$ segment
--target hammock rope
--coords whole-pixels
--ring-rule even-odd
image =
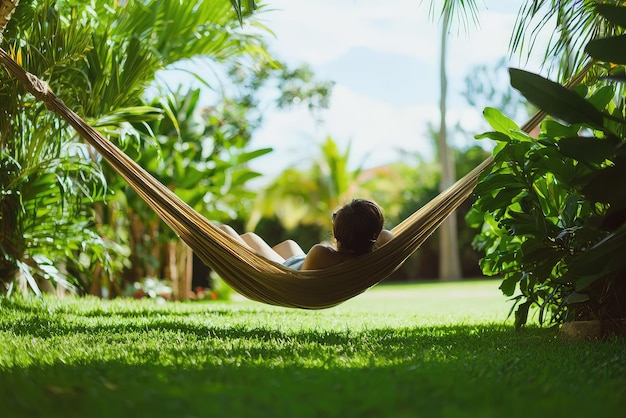
[[[450,187],[392,229],[394,238],[385,245],[373,252],[324,270],[297,271],[263,258],[222,231],[179,198],[175,193],[160,182],[71,110],[49,88],[42,80],[24,70],[4,49],[0,48],[0,61],[11,75],[18,79],[37,100],[44,102],[48,110],[58,113],[89,144],[96,149],[110,165],[146,202],[169,227],[212,269],[235,290],[247,298],[264,303],[286,307],[310,309],[321,309],[334,306],[363,292],[392,274],[416,251],[450,214],[470,196],[482,173],[490,167],[494,160],[490,157]],[[546,116],[540,111],[521,128],[528,133]],[[582,80],[583,74],[571,82],[576,84]]]

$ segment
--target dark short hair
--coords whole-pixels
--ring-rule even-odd
[[[384,222],[384,216],[381,208],[373,201],[362,199],[355,199],[345,205],[333,214],[333,231],[339,250],[347,251],[351,251],[358,255],[367,253],[374,250],[376,241],[383,228]]]

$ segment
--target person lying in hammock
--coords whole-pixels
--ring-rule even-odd
[[[336,248],[324,243],[314,245],[306,254],[294,240],[286,240],[273,247],[268,244],[255,233],[245,233],[240,235],[231,227],[227,225],[220,225],[221,229],[262,256],[270,260],[281,263],[290,268],[298,270],[314,270],[328,268],[370,252],[383,245],[393,238],[393,234],[387,230],[383,229],[384,217],[381,208],[374,202],[362,199],[355,199],[333,213],[333,233],[336,244]]]

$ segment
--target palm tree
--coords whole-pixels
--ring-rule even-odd
[[[580,70],[585,64],[587,60],[584,47],[591,39],[602,36],[608,36],[620,34],[622,30],[610,21],[599,19],[595,7],[596,1],[564,0],[526,0],[519,9],[516,23],[511,35],[510,47],[512,52],[531,54],[537,39],[543,33],[549,33],[549,41],[543,59],[545,64],[558,69],[560,80],[565,81]],[[476,0],[444,0],[441,9],[443,14],[449,10],[448,20],[457,19],[464,24],[469,19],[478,21],[478,9]],[[608,0],[601,3],[620,5],[624,2],[618,0]],[[431,9],[435,7],[435,1],[431,1]]]
[[[446,108],[447,90],[446,63],[447,42],[449,26],[449,9],[445,9],[442,20],[440,58],[440,124],[439,131],[437,135],[437,146],[441,170],[440,192],[452,185],[456,179],[454,160],[453,155],[447,144]],[[458,280],[462,277],[459,253],[456,215],[453,214],[446,219],[439,228],[440,253],[439,262],[439,279],[445,281]]]

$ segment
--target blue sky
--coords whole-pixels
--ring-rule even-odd
[[[370,167],[398,160],[400,155],[416,154],[432,159],[433,147],[427,135],[428,123],[438,125],[440,28],[438,19],[430,17],[428,0],[263,0],[264,11],[256,16],[274,32],[270,47],[276,57],[294,66],[304,63],[310,64],[318,78],[335,81],[330,108],[322,112],[323,124],[318,124],[305,107],[289,112],[265,109],[263,127],[255,133],[252,147],[274,147],[274,153],[257,160],[252,167],[271,177],[290,164],[307,164],[326,136],[332,136],[343,148],[352,143],[353,165],[361,164]],[[485,0],[480,3],[479,25],[455,26],[448,39],[448,122],[450,126],[459,123],[466,129],[478,133],[486,130],[480,110],[468,106],[460,94],[465,84],[464,79],[477,64],[493,65],[503,57],[509,57],[509,41],[521,0]],[[512,58],[509,65],[536,71],[539,67]],[[462,140],[467,144],[475,140],[470,137]],[[537,47],[538,54],[543,54],[543,47]]]
[[[310,63],[318,78],[336,81],[330,108],[322,113],[324,123],[318,126],[305,108],[288,112],[266,111],[264,125],[255,136],[253,146],[272,146],[276,152],[257,161],[255,168],[271,176],[289,164],[306,163],[320,142],[329,134],[343,147],[352,142],[353,163],[370,167],[398,160],[400,154],[415,153],[431,159],[433,151],[427,132],[428,123],[438,125],[440,28],[438,19],[430,16],[429,1],[421,0],[269,0],[265,3],[268,10],[259,17],[276,35],[269,44],[277,56],[291,64]],[[461,123],[465,128],[480,133],[485,127],[480,111],[469,107],[461,96],[466,75],[478,64],[494,64],[503,57],[509,57],[509,41],[521,0],[486,0],[481,3],[479,26],[471,24],[466,28],[456,25],[448,40],[449,124]],[[510,65],[536,71],[538,67],[510,59]],[[474,138],[465,138],[467,144]]]

